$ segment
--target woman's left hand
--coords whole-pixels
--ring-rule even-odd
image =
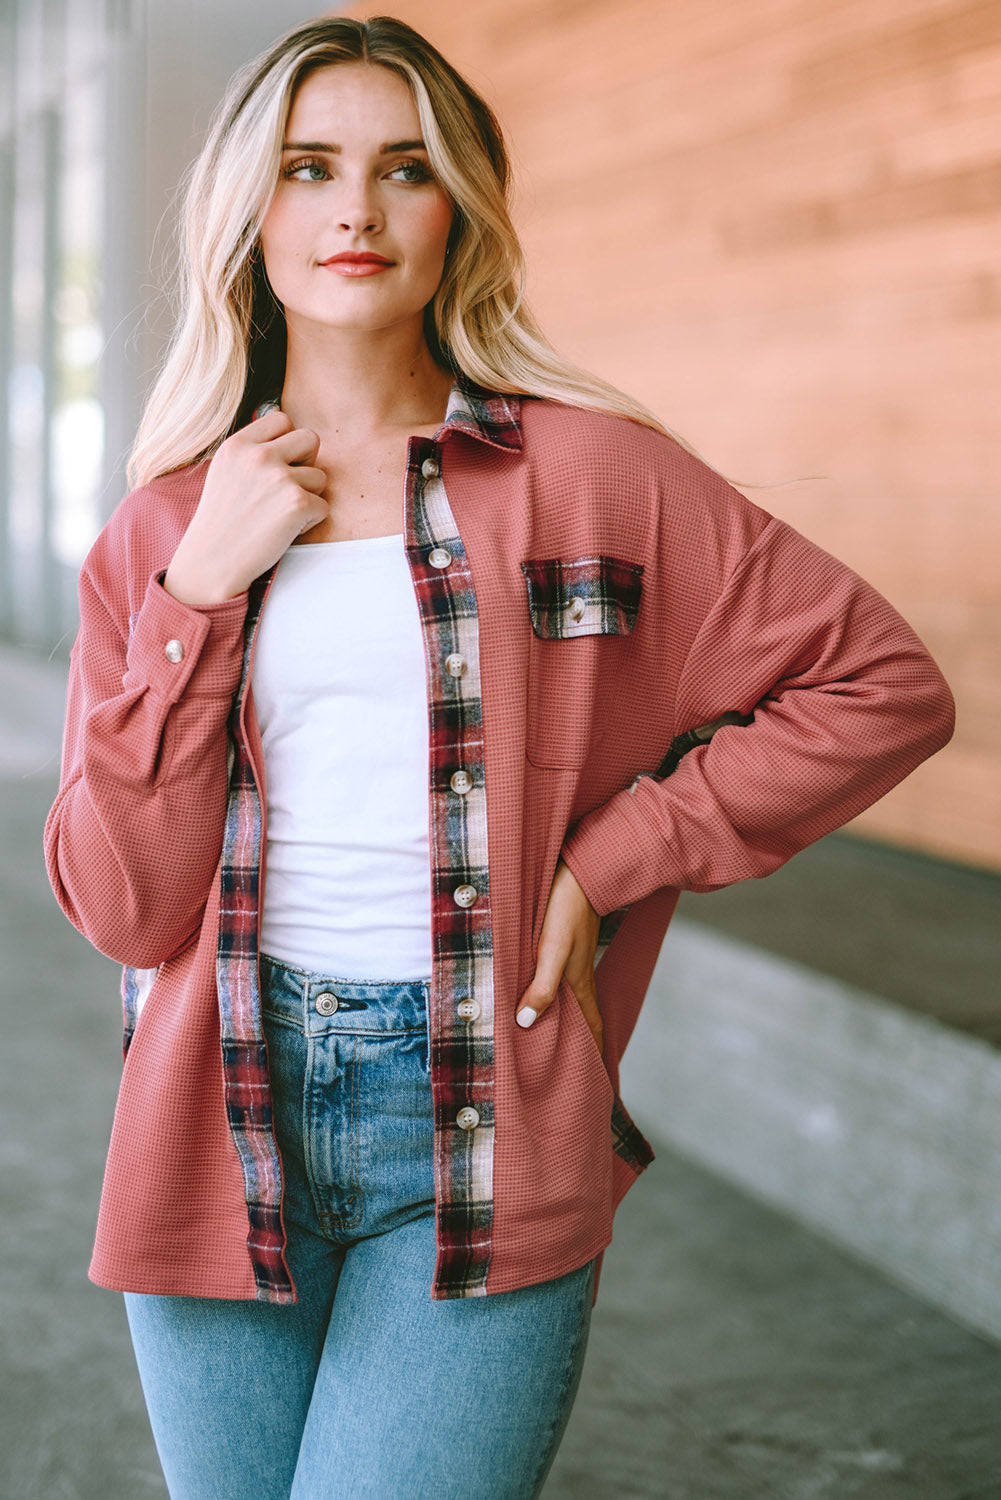
[[[523,1027],[531,1025],[553,1002],[561,978],[566,978],[600,1052],[603,1045],[603,1032],[594,979],[594,958],[598,940],[599,918],[570,869],[560,860],[557,865],[549,895],[539,940],[535,975],[518,1003],[515,1020]]]

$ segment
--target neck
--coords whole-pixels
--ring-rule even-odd
[[[389,428],[416,428],[438,426],[443,419],[453,377],[432,359],[420,325],[371,332],[298,326],[290,320],[286,369],[281,405],[296,425],[327,433],[363,435]]]

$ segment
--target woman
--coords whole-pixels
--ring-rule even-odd
[[[521,302],[521,256],[505,205],[508,162],[491,111],[427,42],[398,21],[333,18],[298,27],[236,78],[189,184],[183,319],[133,452],[134,488],[98,539],[82,570],[61,790],[46,827],[50,879],[65,912],[95,945],[123,963],[127,1050],[90,1275],[123,1292],[155,1436],[173,1497],[482,1496],[513,1500],[538,1494],[570,1412],[613,1209],[653,1154],[617,1095],[618,1068],[680,889],[708,890],[767,872],[877,799],[950,736],[952,699],[927,651],[891,607],[855,574],[747,500],[631,399],[566,364],[545,342]]]

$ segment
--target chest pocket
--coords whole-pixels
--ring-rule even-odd
[[[532,633],[529,646],[526,755],[536,766],[581,767],[602,733],[602,719],[640,606],[643,566],[609,555],[594,555],[572,559],[552,558],[521,561]]]

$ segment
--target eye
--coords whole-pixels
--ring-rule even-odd
[[[288,164],[283,169],[282,175],[285,180],[296,180],[306,182],[318,182],[326,180],[329,176],[326,166],[315,158],[302,158]]]
[[[390,177],[399,175],[399,180],[408,183],[416,184],[431,181],[433,175],[429,167],[421,161],[416,159],[408,159],[397,164],[389,173]]]

